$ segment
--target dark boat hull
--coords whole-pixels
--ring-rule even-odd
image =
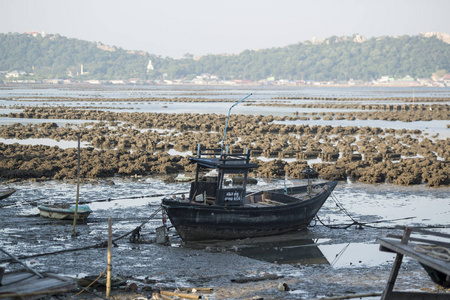
[[[168,199],[163,199],[163,205],[171,222],[183,240],[188,241],[220,239],[233,239],[271,235],[279,234],[299,229],[306,228],[317,213],[336,186],[337,182],[328,182],[328,189],[308,199],[293,203],[263,207],[233,206],[226,207],[215,205],[200,205]]]
[[[0,200],[8,198],[10,196],[16,192],[16,190],[11,188],[9,189],[0,189]]]

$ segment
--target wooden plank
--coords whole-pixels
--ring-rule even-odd
[[[415,251],[414,248],[417,244],[413,244],[405,245],[397,241],[387,240],[389,239],[378,238],[377,241],[380,245],[401,254],[406,255],[415,259],[420,262],[441,272],[445,274],[450,275],[450,263],[433,258],[425,254]]]
[[[283,205],[285,204],[277,201],[276,201],[268,199],[264,199],[263,201],[269,204],[278,205]]]
[[[450,238],[450,234],[448,234],[440,232],[436,232],[428,230],[427,230],[420,228],[413,228],[412,230],[415,232],[417,232],[428,235],[437,236],[437,237]]]
[[[411,237],[410,236],[409,241],[420,242],[436,245],[445,247],[450,248],[450,243],[433,240],[426,239],[422,238]],[[390,238],[400,239],[403,237],[399,235],[388,234],[387,237]]]
[[[36,275],[26,272],[15,272],[13,273],[5,273],[1,282],[3,286],[9,285],[14,283],[19,282],[28,278],[35,277]]]
[[[36,275],[30,273],[25,270],[5,273],[0,288],[0,299],[12,299],[15,297],[22,297],[25,299],[36,299],[38,294],[49,294],[56,293],[55,291],[64,289],[65,291],[76,290],[76,283],[71,279],[52,274],[43,274],[45,278],[40,278]]]
[[[352,295],[336,296],[324,298],[325,297],[314,299],[312,300],[337,300],[352,299],[357,298],[361,299],[367,297],[372,297],[381,296],[381,293],[368,293],[364,294],[356,294]]]
[[[405,228],[409,228],[414,232],[422,233],[424,234],[436,236],[446,238],[450,238],[450,234],[446,234],[446,233],[432,231],[421,228],[407,227],[398,225],[394,227],[396,228],[394,229],[400,229],[404,230]]]
[[[33,300],[42,298],[47,295],[54,295],[63,293],[67,293],[76,290],[72,288],[70,289],[60,289],[46,290],[33,292],[16,294],[18,293],[9,293],[9,292],[2,294],[0,294],[0,298],[2,299],[9,300],[15,300],[19,299],[24,300]]]
[[[6,286],[0,286],[0,293],[8,292],[21,293],[27,293],[31,292],[47,290],[66,287],[68,284],[68,282],[58,280],[54,278],[41,278],[34,277],[36,278],[30,278],[24,281],[22,281],[17,284],[10,285]]]
[[[446,300],[450,299],[450,293],[441,293],[409,292],[404,292],[394,291],[394,293],[393,291],[388,299],[403,300]]]

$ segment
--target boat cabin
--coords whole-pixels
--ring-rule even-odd
[[[248,174],[249,170],[257,167],[258,165],[254,163],[250,163],[250,155],[248,149],[246,153],[238,154],[229,154],[221,149],[202,149],[199,144],[197,151],[197,156],[189,158],[190,162],[197,164],[195,179],[191,184],[189,196],[190,202],[194,202],[208,204],[213,204],[221,206],[239,206],[243,205],[244,200],[246,193],[246,187]],[[226,184],[226,175],[239,175],[242,179],[242,185],[229,187]],[[200,177],[200,173],[206,170],[216,170],[217,175],[204,179]]]

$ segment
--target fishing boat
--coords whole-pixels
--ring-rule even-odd
[[[225,140],[231,109],[253,94],[252,93],[233,104],[229,109],[220,148],[202,148],[200,143],[197,148],[197,156],[189,158],[190,163],[196,164],[195,180],[192,181],[188,197],[183,194],[164,197],[161,204],[171,223],[184,241],[240,239],[242,238],[275,235],[300,229],[307,227],[337,185],[337,181],[321,182],[313,185],[310,179],[306,185],[247,193],[248,172],[259,165],[250,161],[250,154],[248,150],[240,154],[230,153],[225,145]],[[227,183],[227,177],[241,177],[240,184],[234,184],[230,187]],[[216,175],[204,178],[200,176],[205,170],[209,172],[215,171]],[[308,175],[312,174],[312,169],[308,168],[304,172]]]
[[[4,199],[10,196],[16,192],[16,189],[12,188],[1,188],[0,191],[0,200]]]
[[[165,196],[162,200],[162,207],[181,238],[186,241],[237,239],[242,238],[282,234],[307,227],[337,185],[337,181],[314,183],[310,180],[304,185],[247,193],[246,189],[249,170],[257,168],[257,164],[250,162],[250,156],[249,151],[242,154],[229,154],[221,149],[202,149],[199,144],[196,157],[189,158],[190,162],[196,164],[195,180],[191,184],[188,196],[182,195]],[[238,176],[243,177],[242,184],[229,186],[225,184],[226,176]],[[215,170],[216,176],[202,177],[201,173],[210,171]],[[304,172],[311,172],[310,168]]]
[[[40,216],[47,218],[62,220],[73,220],[75,216],[75,211],[76,205],[66,204],[62,204],[58,205],[43,205],[37,206],[40,212]],[[86,220],[92,211],[88,205],[78,205],[77,216],[77,220],[82,220],[82,221]]]

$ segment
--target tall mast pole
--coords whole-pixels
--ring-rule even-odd
[[[240,103],[244,100],[252,95],[252,92],[245,97],[235,103],[229,108],[228,115],[226,121],[224,133],[223,138],[221,144],[221,149],[223,153],[224,147],[224,143],[227,130],[229,120],[231,111],[231,109]]]

